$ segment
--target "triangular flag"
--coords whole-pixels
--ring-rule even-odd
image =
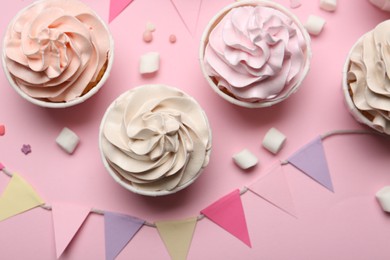
[[[333,186],[331,178],[329,171],[327,162],[321,138],[318,137],[303,147],[295,153],[289,158],[288,157],[288,162],[307,175],[328,189],[333,192]]]
[[[187,256],[192,239],[195,228],[197,222],[197,218],[193,217],[188,219],[176,221],[161,221],[155,222],[157,228],[160,236],[164,243],[172,259],[173,260],[186,260]]]
[[[129,5],[133,0],[110,0],[109,18],[109,23],[113,20]]]
[[[52,206],[52,214],[54,229],[56,249],[57,258],[59,258],[65,250],[83,223],[90,212],[90,208],[81,206],[64,203],[54,203]]]
[[[104,212],[105,238],[106,260],[114,260],[116,257],[134,236],[143,225],[145,221],[131,216],[110,212]]]
[[[198,21],[202,0],[171,0],[172,3],[185,26],[190,33],[193,34],[195,33]]]
[[[271,170],[264,176],[249,186],[248,189],[280,209],[290,214],[295,216],[295,210],[294,205],[289,187],[285,176],[282,169],[281,165],[279,163],[275,166],[273,166]]]
[[[239,190],[236,190],[231,193],[227,195],[215,202],[211,205],[201,211],[201,213],[224,229],[232,234],[242,241],[250,247],[251,247],[251,244],[248,231],[244,212]]]
[[[34,190],[21,176],[17,174],[13,174],[12,178],[8,184],[5,188],[0,198],[0,221],[4,220],[15,215],[22,213],[38,206],[44,204],[44,202]]]

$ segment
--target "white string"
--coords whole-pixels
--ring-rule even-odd
[[[383,136],[388,137],[387,135],[375,131],[367,130],[333,130],[320,135],[320,138],[323,140],[329,137],[337,135],[356,134],[368,134],[379,135]],[[92,208],[90,212],[95,214],[104,215],[106,211],[100,209]],[[9,177],[13,176],[12,172],[11,172],[4,167],[0,170]],[[42,204],[44,205],[40,205],[40,207],[46,210],[52,210],[52,206],[47,204]],[[144,225],[156,228],[156,224],[146,221],[145,220]],[[246,193],[249,189],[248,188],[244,186],[240,191],[240,195],[242,195]],[[195,220],[199,221],[205,218],[205,214],[199,214]],[[280,163],[281,165],[285,165],[289,163],[288,160],[281,160]]]

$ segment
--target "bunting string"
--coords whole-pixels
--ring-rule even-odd
[[[179,220],[150,222],[131,216],[95,208],[89,208],[60,203],[47,204],[19,174],[13,173],[0,163],[0,171],[12,179],[0,197],[0,221],[1,221],[36,207],[52,212],[55,236],[57,259],[63,253],[89,214],[92,213],[104,216],[105,221],[106,251],[106,260],[113,260],[129,242],[142,226],[156,228],[172,259],[186,259],[191,242],[196,223],[206,218],[218,225],[250,247],[251,243],[247,226],[241,197],[249,191],[290,215],[296,217],[294,204],[288,184],[282,169],[284,165],[290,164],[330,191],[334,192],[333,185],[329,171],[322,140],[339,135],[377,135],[388,138],[390,136],[371,130],[355,130],[335,130],[324,133],[300,148],[289,157],[274,164],[268,172],[253,183],[236,190],[226,195],[199,212],[195,217]],[[63,216],[68,216],[65,220]]]
[[[359,134],[378,135],[386,137],[388,137],[387,135],[375,131],[369,130],[358,130],[353,129],[351,130],[335,130],[327,132],[321,135],[320,134],[320,139],[323,140],[329,137],[337,135],[342,135]],[[92,208],[90,212],[96,214],[100,215],[104,215],[105,211],[100,209],[94,208]],[[5,167],[2,167],[1,170],[3,173],[9,177],[12,177],[13,175],[14,174]],[[239,192],[241,196],[248,192],[249,191],[248,187],[244,186],[239,190]],[[43,209],[51,211],[52,210],[52,206],[45,203],[45,204],[39,206]],[[151,222],[145,221],[144,225],[155,228],[157,227],[155,223],[156,222]],[[200,214],[196,217],[197,221],[203,220],[205,218],[204,214]],[[287,160],[281,160],[279,164],[284,165],[289,164],[289,160],[285,159]]]

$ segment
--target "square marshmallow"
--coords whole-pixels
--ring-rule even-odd
[[[258,161],[257,157],[248,150],[246,149],[245,149],[240,152],[234,155],[233,154],[233,159],[236,164],[241,168],[245,170],[254,166],[258,163]]]
[[[284,144],[286,140],[286,136],[278,130],[275,128],[270,128],[264,137],[262,144],[262,146],[274,154],[276,154],[280,151]]]
[[[337,4],[337,0],[320,0],[320,8],[326,11],[328,11],[332,12],[336,10]]]
[[[314,15],[310,15],[304,25],[305,29],[307,30],[309,34],[314,35],[319,35],[325,25],[326,21],[322,18],[318,16]]]
[[[64,150],[68,153],[71,154],[73,153],[79,142],[79,137],[72,131],[68,128],[64,127],[61,132],[56,139],[56,143]]]
[[[160,56],[158,52],[149,52],[141,56],[139,66],[139,72],[142,74],[146,74],[153,73],[159,70]]]

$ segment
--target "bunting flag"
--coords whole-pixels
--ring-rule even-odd
[[[133,0],[110,0],[109,17],[109,23],[113,20],[129,5]]]
[[[145,221],[134,217],[122,214],[111,212],[105,212],[104,215],[105,237],[106,260],[114,260],[117,256],[128,243],[145,223]]]
[[[264,176],[249,186],[248,189],[257,195],[264,199],[278,208],[294,216],[295,216],[295,209],[289,186],[284,173],[281,165],[279,163],[271,168],[268,174]]]
[[[24,212],[41,205],[45,203],[40,197],[28,183],[19,175],[15,173],[8,184],[5,188],[0,198],[0,221],[4,220],[11,217]]]
[[[321,138],[317,137],[316,139],[307,144],[295,153],[289,158],[288,157],[288,162],[307,175],[325,187],[329,190],[333,192],[334,191],[332,182],[322,142]]]
[[[240,192],[237,188],[236,190],[225,196],[220,199],[201,211],[201,213],[221,227],[235,236],[246,244],[251,248],[251,244],[248,231],[244,212],[240,194]]]
[[[177,221],[161,221],[155,222],[158,231],[160,236],[164,243],[172,259],[173,260],[186,260],[187,256],[197,221],[196,217],[186,219]]]
[[[90,208],[63,203],[53,203],[52,208],[52,214],[54,229],[55,238],[56,252],[57,258],[59,258],[65,250],[70,243],[77,232],[82,225],[88,215],[90,211]]]
[[[202,0],[171,0],[172,3],[185,26],[190,33],[191,34],[195,34],[199,16]]]

